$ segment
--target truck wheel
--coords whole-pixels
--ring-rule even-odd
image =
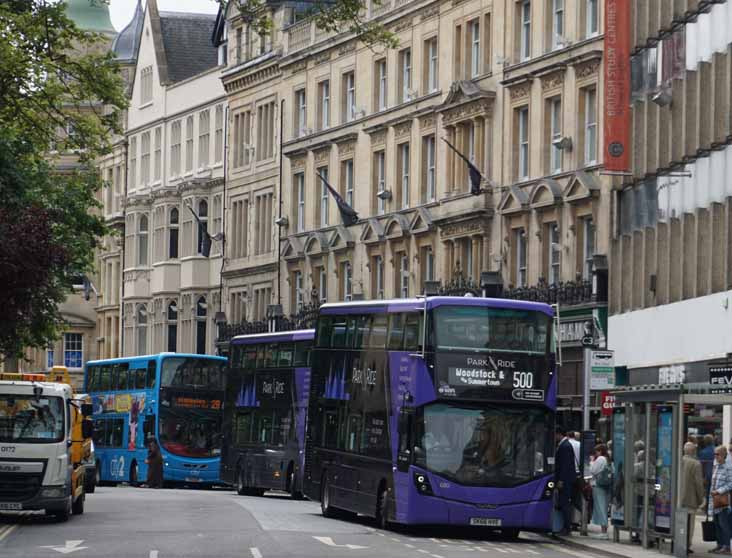
[[[85,493],[94,493],[96,486],[96,472],[95,475],[85,474],[85,480],[84,484],[85,488]]]
[[[51,512],[52,517],[58,522],[64,522],[68,521],[69,517],[71,516],[72,510],[72,496],[69,496],[68,499],[67,504],[64,509]]]
[[[84,513],[85,495],[84,493],[73,502],[72,507],[72,511],[74,515],[81,515]]]

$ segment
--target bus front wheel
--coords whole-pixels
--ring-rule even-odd
[[[515,541],[519,538],[520,530],[517,528],[504,528],[506,529],[501,529],[500,533],[500,537],[505,540],[511,541]]]
[[[376,520],[378,527],[384,530],[388,530],[390,528],[391,524],[389,517],[390,513],[389,498],[388,492],[386,488],[384,488],[379,495],[377,501]]]

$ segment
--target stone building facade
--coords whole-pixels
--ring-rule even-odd
[[[630,383],[664,384],[664,379],[709,384],[709,367],[727,363],[732,352],[732,311],[728,308],[732,285],[732,111],[730,80],[732,76],[732,2],[713,3],[684,0],[675,2],[631,2],[632,34],[632,141],[633,153],[631,173],[618,187],[610,256],[610,345],[616,352],[616,364],[628,368]],[[727,420],[724,437],[729,440],[732,421]]]
[[[156,0],[148,0],[134,69],[126,134],[127,168],[123,209],[124,230],[120,300],[122,304],[120,351],[125,356],[170,351],[213,354],[215,341],[214,318],[220,306],[223,225],[224,151],[226,100],[219,76],[220,70],[217,50],[211,41],[216,16],[158,11]],[[213,241],[207,254],[208,238]]]
[[[399,38],[399,47],[387,50],[362,44],[348,33],[326,33],[285,5],[271,5],[276,29],[271,37],[252,39],[252,34],[234,12],[229,14],[218,42],[227,41],[228,65],[224,78],[230,101],[229,164],[262,138],[255,127],[240,133],[235,122],[252,107],[272,99],[275,115],[275,138],[282,118],[282,173],[279,177],[276,158],[248,171],[253,188],[273,188],[279,226],[279,282],[271,298],[289,315],[308,303],[366,298],[400,298],[422,294],[425,280],[480,282],[482,272],[497,272],[508,296],[559,299],[566,316],[562,329],[567,349],[562,392],[576,397],[581,391],[582,355],[577,325],[604,322],[606,305],[591,288],[598,256],[607,255],[611,220],[611,180],[602,174],[603,0],[390,1],[369,4],[367,17],[379,20]],[[320,175],[359,213],[358,223],[346,227]],[[471,195],[467,165],[443,142],[445,138],[480,169],[484,177],[481,195]],[[246,225],[228,203],[228,245],[241,243]],[[231,169],[229,184],[242,196],[250,195]],[[245,315],[230,306],[226,313],[236,321]],[[272,47],[251,53],[251,45],[267,44]],[[229,305],[239,302],[231,291]],[[568,409],[579,401],[569,398]],[[281,199],[276,186],[281,178]]]

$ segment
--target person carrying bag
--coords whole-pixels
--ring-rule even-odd
[[[715,461],[712,472],[707,510],[707,514],[713,516],[717,546],[710,553],[730,555],[730,539],[732,535],[732,514],[730,506],[730,493],[732,489],[732,467],[726,464],[727,451],[724,446],[717,446],[714,453]]]

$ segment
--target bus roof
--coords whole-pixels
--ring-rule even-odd
[[[550,316],[555,315],[551,305],[544,303],[509,299],[474,297],[444,296],[432,296],[423,298],[358,301],[323,304],[320,308],[320,314],[383,313],[414,311],[422,311],[426,302],[427,310],[447,305],[456,306],[474,306],[532,311],[542,312]]]
[[[239,335],[232,338],[231,344],[241,345],[262,343],[267,342],[297,341],[310,340],[314,339],[315,329],[307,329],[305,330],[297,330],[245,335]]]
[[[117,363],[126,363],[144,360],[155,360],[166,357],[174,357],[197,358],[217,360],[226,362],[227,358],[213,355],[200,354],[182,353],[164,352],[162,353],[129,357],[123,357],[111,359],[95,360],[87,361],[86,365],[110,364]]]

